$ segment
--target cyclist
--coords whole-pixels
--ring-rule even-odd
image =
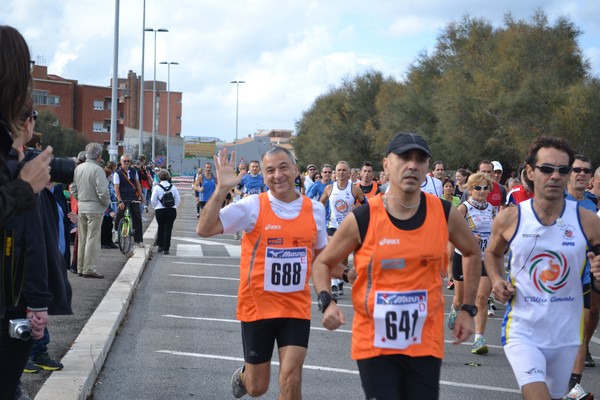
[[[123,216],[125,209],[125,201],[129,202],[134,201],[142,201],[142,190],[137,173],[131,167],[131,157],[124,153],[121,157],[121,168],[117,169],[113,177],[113,181],[115,188],[115,192],[118,203],[118,208],[115,220],[115,229],[117,229],[119,223]],[[134,241],[138,246],[143,247],[142,227],[141,212],[140,207],[130,207],[131,216],[134,232]]]

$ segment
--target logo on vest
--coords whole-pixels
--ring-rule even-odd
[[[563,254],[548,250],[531,258],[532,263],[529,267],[529,275],[539,293],[548,294],[555,294],[558,290],[562,288],[567,284],[567,280],[570,270],[566,258]]]
[[[268,238],[268,245],[283,245],[283,238]]]
[[[281,226],[279,225],[274,225],[268,224],[265,226],[265,230],[281,230]]]
[[[337,212],[344,214],[348,212],[349,211],[349,207],[348,203],[344,200],[340,199],[341,200],[336,200],[334,205]]]
[[[564,225],[560,228],[562,228],[562,235],[565,240],[573,240],[575,237],[575,228],[571,225]]]
[[[394,239],[386,238],[382,238],[379,242],[379,246],[392,245],[398,245],[400,244],[400,240],[396,238]]]

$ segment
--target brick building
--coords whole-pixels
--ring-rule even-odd
[[[48,109],[58,117],[56,123],[63,127],[73,129],[82,133],[86,141],[103,143],[107,146],[110,142],[110,134],[112,95],[112,86],[97,86],[81,84],[76,80],[67,79],[48,73],[46,66],[34,65],[33,75],[33,94],[34,108],[39,111]],[[133,71],[129,71],[127,78],[120,78],[118,84],[117,129],[117,143],[121,146],[127,142],[137,144],[139,136],[139,108],[140,78]],[[167,129],[167,95],[165,82],[156,81],[156,136],[166,141]],[[170,92],[170,138],[179,138],[181,134],[182,92]],[[147,141],[151,137],[152,127],[152,81],[146,81],[144,93],[144,137]],[[119,153],[132,150],[127,144],[125,149],[120,148]],[[130,136],[128,141],[126,135]]]

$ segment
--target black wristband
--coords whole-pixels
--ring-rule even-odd
[[[348,277],[348,273],[350,270],[350,268],[345,268],[344,272],[343,270],[342,278],[345,283],[350,283]]]

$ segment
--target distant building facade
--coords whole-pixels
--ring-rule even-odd
[[[48,110],[57,116],[56,124],[81,132],[86,141],[110,144],[110,139],[112,96],[112,87],[81,84],[76,80],[67,79],[48,73],[46,66],[34,65],[32,74],[33,80],[33,96],[34,108],[39,111]],[[120,153],[132,151],[132,143],[139,144],[139,123],[140,116],[139,99],[141,79],[133,71],[129,71],[127,78],[119,79],[118,84],[117,129],[117,141]],[[165,141],[169,124],[170,143],[173,138],[171,145],[178,144],[176,138],[181,138],[182,92],[171,91],[169,100],[165,82],[156,81],[156,104],[155,137]],[[146,81],[144,91],[144,142],[152,137],[153,81]],[[150,156],[152,150],[144,148],[143,152]],[[167,120],[168,104],[170,108],[170,121]]]

